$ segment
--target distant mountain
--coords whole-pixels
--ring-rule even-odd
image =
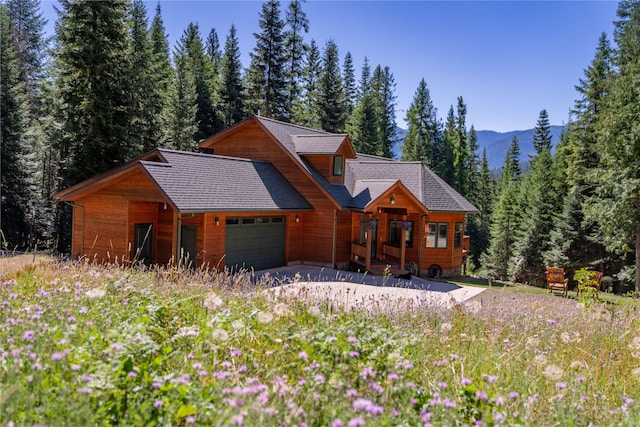
[[[536,129],[528,129],[519,131],[499,132],[488,130],[477,131],[479,150],[478,154],[482,157],[482,152],[486,148],[489,166],[492,170],[501,168],[503,166],[506,153],[510,146],[514,136],[518,138],[521,154],[521,162],[528,162],[529,156],[535,154],[533,146],[533,136]],[[405,134],[406,136],[407,130],[398,127],[396,130],[396,141],[393,148],[395,158],[400,159],[402,154],[401,147]],[[556,125],[550,127],[552,138],[552,147],[554,148],[559,143],[561,134],[564,127]]]

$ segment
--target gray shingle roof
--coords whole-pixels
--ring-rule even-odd
[[[312,207],[280,173],[271,163],[195,153],[159,149],[158,151],[167,163],[140,160],[140,163],[165,194],[181,212],[208,211],[259,211],[311,209]]]
[[[350,189],[350,193],[355,197],[366,182],[377,182],[374,180],[400,180],[409,190],[419,200],[431,211],[476,213],[477,209],[431,170],[419,162],[407,162],[372,159],[368,156],[360,156],[356,159],[347,160],[345,183]],[[351,206],[361,208],[365,206]]]
[[[322,135],[294,135],[291,137],[296,151],[299,154],[335,154],[344,142],[347,136],[346,134],[324,134]]]
[[[316,180],[342,207],[361,209],[387,189],[391,184],[382,191],[384,180],[390,180],[394,183],[399,180],[431,211],[476,213],[477,209],[431,170],[419,162],[404,162],[370,155],[358,154],[357,159],[347,159],[344,185],[330,183],[303,158],[299,153],[324,153],[335,152],[347,135],[330,133],[261,117],[256,118],[278,141]]]

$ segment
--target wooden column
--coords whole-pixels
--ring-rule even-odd
[[[367,236],[366,245],[365,270],[370,271],[371,269],[371,255],[372,245],[373,233],[371,228],[370,228],[368,222],[366,226],[367,228],[367,233],[366,231]]]
[[[404,270],[405,268],[405,261],[406,245],[406,241],[408,230],[404,230],[404,223],[403,225],[403,230],[401,236],[401,245],[400,264],[399,269]]]

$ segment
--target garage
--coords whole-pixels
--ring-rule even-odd
[[[227,217],[226,222],[225,265],[234,271],[245,269],[259,270],[283,266],[285,262],[286,224],[285,217],[281,216],[273,217]]]

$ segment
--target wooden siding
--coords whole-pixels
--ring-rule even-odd
[[[213,148],[216,155],[220,155],[268,161],[272,163],[280,172],[301,194],[313,207],[315,212],[303,212],[299,214],[302,237],[298,244],[288,242],[287,247],[293,251],[295,245],[295,252],[290,253],[287,259],[308,261],[316,263],[331,264],[333,255],[333,216],[326,213],[331,212],[337,207],[335,202],[317,185],[313,179],[286,151],[283,147],[270,136],[258,122],[247,122],[242,127],[231,133],[224,138],[218,140],[208,148]]]
[[[72,222],[72,257],[79,258],[84,252],[83,240],[84,232],[84,218],[85,212],[83,206],[74,203],[73,209]]]
[[[312,167],[318,171],[328,181],[332,183],[339,184],[343,184],[344,180],[344,168],[346,167],[346,163],[343,157],[343,174],[338,176],[333,175],[334,157],[336,156],[330,155],[304,155],[305,159],[310,163]]]
[[[156,262],[162,265],[166,265],[172,262],[174,258],[175,252],[173,241],[174,237],[174,212],[169,205],[165,207],[163,203],[158,204],[157,212],[158,224],[156,230]]]
[[[84,222],[82,248],[81,256],[87,257],[90,261],[103,262],[115,262],[129,259],[129,249],[127,245],[128,231],[127,227],[128,213],[128,204],[126,200],[117,196],[93,194],[80,203],[84,206]]]
[[[424,271],[432,265],[438,265],[443,269],[443,274],[450,275],[461,268],[463,255],[463,246],[454,249],[455,225],[458,221],[464,223],[465,215],[461,213],[437,213],[431,212],[423,224],[422,241],[422,257],[421,270]],[[426,247],[426,241],[428,232],[427,223],[448,223],[447,248],[432,248]]]
[[[130,260],[133,243],[133,224],[144,222],[157,223],[157,202],[164,202],[161,194],[142,170],[132,170],[131,172],[111,182],[110,185],[101,187],[99,191],[91,193],[75,202],[73,221],[73,256],[83,256],[98,262],[105,262],[126,261]]]

